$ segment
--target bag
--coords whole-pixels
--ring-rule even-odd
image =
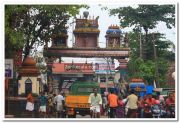
[[[35,110],[34,109],[34,104],[30,102],[27,102],[26,106],[26,110],[31,111]]]

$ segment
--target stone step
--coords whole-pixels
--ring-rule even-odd
[[[5,115],[5,118],[14,118],[14,115]]]
[[[34,112],[30,112],[27,111],[23,112],[21,114],[22,119],[23,118],[33,118],[34,116]]]

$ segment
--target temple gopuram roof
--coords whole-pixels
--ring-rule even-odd
[[[37,67],[36,68],[36,63],[34,59],[30,57],[25,57],[27,58],[23,61],[22,66],[19,71],[19,75],[22,76],[36,76],[40,74],[40,73]]]
[[[89,33],[94,34],[92,33],[99,34],[100,32],[100,30],[98,28],[98,17],[94,18],[94,16],[92,17],[89,16],[89,20],[88,18],[89,12],[86,11],[82,14],[84,14],[84,17],[81,18],[81,17],[78,19],[76,19],[76,24],[75,28],[73,32],[74,34],[81,33],[81,34],[85,33]]]
[[[74,34],[79,33],[100,33],[100,30],[98,28],[98,24],[97,20],[93,20],[81,19],[76,19],[76,26],[74,31],[73,32]]]
[[[107,31],[106,32],[106,37],[120,37],[122,33],[122,31],[119,26],[115,25],[110,25],[112,26],[109,26]]]
[[[71,41],[73,42],[73,46],[72,48],[68,48],[66,44],[63,48],[57,44],[53,45],[50,47],[45,47],[44,50],[44,56],[49,58],[56,57],[60,58],[61,57],[78,57],[91,58],[95,57],[102,58],[109,57],[117,59],[123,59],[129,57],[130,52],[130,48],[128,46],[128,40],[123,41],[123,37],[122,39],[121,36],[122,32],[119,26],[115,25],[113,25],[109,26],[107,31],[106,32],[106,48],[101,48],[99,47],[99,43],[100,43],[98,38],[100,31],[98,28],[98,22],[99,16],[95,17],[91,16],[88,17],[89,13],[90,12],[86,11],[83,13],[83,17],[77,18],[75,22],[76,22],[75,28],[73,31],[73,33],[75,37],[75,41]]]

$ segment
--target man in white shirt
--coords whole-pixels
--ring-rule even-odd
[[[91,113],[90,111],[91,115],[91,119],[93,115],[93,111],[96,110],[97,114],[97,118],[100,118],[100,110],[102,103],[102,99],[100,94],[96,92],[98,91],[96,87],[94,90],[94,91],[95,92],[90,94],[88,102],[90,103],[90,109]]]
[[[61,114],[63,110],[64,102],[64,98],[61,93],[60,91],[59,93],[54,99],[54,100],[56,103],[56,109],[58,113],[58,117],[61,117],[62,114]]]

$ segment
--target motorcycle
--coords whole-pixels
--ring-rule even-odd
[[[147,104],[145,104],[144,107],[144,117],[147,118],[152,118],[152,115],[151,106]]]
[[[170,113],[168,117],[171,118],[175,118],[175,106],[176,105],[172,104],[169,106],[169,111]]]
[[[165,118],[166,116],[166,111],[163,109],[163,105],[161,104],[158,105],[158,104],[154,105],[153,105],[151,110],[152,112],[152,113],[153,118]]]

